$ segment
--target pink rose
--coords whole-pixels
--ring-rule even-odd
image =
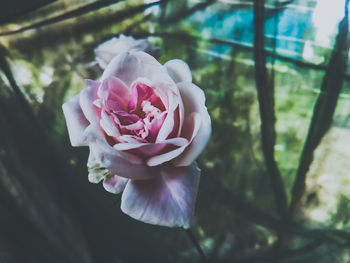
[[[203,91],[192,83],[191,71],[185,62],[175,59],[162,65],[153,57],[143,52],[127,52],[119,55],[110,62],[99,81],[87,80],[85,88],[63,105],[63,109],[72,146],[90,146],[90,155],[88,163],[89,171],[89,180],[96,183],[102,180],[106,190],[113,193],[123,192],[121,200],[121,208],[123,212],[136,219],[156,225],[189,227],[193,215],[199,180],[200,172],[195,160],[205,147],[211,134],[211,121],[205,105],[205,97]]]
[[[114,37],[111,39],[106,41],[101,44],[94,50],[96,57],[96,61],[100,67],[100,68],[105,69],[111,60],[116,56],[122,53],[130,51],[143,51],[153,56],[158,59],[161,53],[159,48],[153,47],[151,43],[145,39],[141,39],[137,40],[130,36],[126,36],[122,34],[118,38]]]

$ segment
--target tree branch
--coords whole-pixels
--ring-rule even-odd
[[[35,29],[41,27],[46,26],[63,21],[68,19],[77,17],[83,15],[92,11],[95,11],[99,9],[115,3],[120,2],[120,0],[99,0],[101,1],[94,2],[65,13],[61,15],[58,15],[53,17],[33,24],[19,29],[17,30],[0,33],[0,36],[4,36],[16,34],[32,29]],[[158,4],[162,1],[158,1],[149,4],[145,4],[145,6],[150,7],[154,5]]]
[[[266,165],[266,168],[271,180],[272,188],[274,192],[275,200],[279,213],[282,218],[287,219],[287,199],[283,182],[276,162],[274,156],[274,147],[276,138],[275,125],[276,120],[274,110],[274,88],[268,80],[268,76],[266,66],[266,56],[264,48],[264,38],[265,16],[264,0],[254,0],[254,48],[255,70],[255,79],[258,96],[260,110],[261,124],[261,132],[263,153]]]
[[[350,43],[349,34],[348,9],[349,0],[347,0],[345,6],[345,15],[339,24],[339,30],[336,41],[326,73],[321,86],[321,92],[319,95],[313,110],[313,113],[307,136],[300,159],[295,181],[294,182],[292,192],[292,199],[290,209],[292,213],[296,211],[306,187],[306,176],[313,159],[313,153],[332,124],[333,116],[345,77]]]

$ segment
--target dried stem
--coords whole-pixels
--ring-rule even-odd
[[[255,78],[259,104],[261,121],[261,133],[263,153],[268,174],[269,174],[277,208],[281,217],[285,219],[287,218],[287,198],[283,182],[276,162],[274,156],[274,147],[276,138],[275,125],[276,119],[274,109],[274,87],[269,83],[266,65],[266,56],[264,48],[264,39],[265,13],[264,0],[255,0],[254,5],[254,49],[255,71]]]
[[[208,261],[207,258],[202,249],[200,246],[199,242],[198,242],[193,233],[190,229],[184,229],[190,240],[192,242],[200,257],[202,262],[205,263],[209,262]]]

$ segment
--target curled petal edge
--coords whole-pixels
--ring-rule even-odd
[[[141,181],[129,180],[122,195],[121,208],[124,213],[137,220],[151,224],[172,227],[180,227],[189,228],[192,222],[194,211],[200,176],[200,170],[195,162],[189,166],[185,167],[168,167],[161,170],[160,175],[151,180],[139,180]]]

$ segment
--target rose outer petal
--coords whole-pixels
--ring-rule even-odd
[[[180,99],[170,91],[168,93],[168,97],[169,103],[168,112],[162,125],[159,130],[156,140],[156,142],[161,142],[168,138],[168,137],[174,129],[174,128],[178,128],[173,126],[177,123],[175,123],[175,118],[176,110],[180,107],[179,104]],[[180,125],[180,121],[176,124]]]
[[[121,208],[123,212],[135,219],[151,224],[172,227],[180,227],[189,228],[194,213],[195,203],[199,183],[200,171],[195,162],[191,166],[183,167],[168,167],[163,169],[160,175],[151,180],[129,180],[122,195]]]
[[[177,84],[179,88],[184,105],[186,119],[192,112],[196,112],[200,114],[201,122],[201,126],[198,131],[197,135],[196,135],[191,143],[186,149],[186,151],[174,161],[175,166],[187,166],[191,164],[199,155],[203,151],[207,144],[211,135],[211,120],[205,105],[205,96],[203,90],[198,87],[192,83],[188,82],[182,82]]]
[[[139,154],[145,156],[143,157],[148,157],[153,156],[160,153],[166,146],[171,145],[180,147],[188,144],[188,140],[184,138],[178,137],[180,138],[175,138],[169,139],[159,143],[124,143],[115,144],[113,147],[117,150],[122,151],[128,151],[132,150]]]
[[[117,194],[123,191],[129,179],[114,175],[115,176],[107,177],[103,182],[103,186],[105,189],[107,191],[114,194]]]
[[[112,110],[116,111],[123,110],[127,107],[127,103],[129,99],[129,91],[128,89],[123,82],[119,79],[114,77],[111,77],[104,80],[98,89],[97,94],[100,99],[102,99],[103,104],[102,102],[103,107],[107,110]]]
[[[149,54],[158,59],[161,53],[159,47],[153,47],[151,43],[144,39],[136,40],[132,37],[121,34],[119,38],[115,37],[99,45],[95,50],[96,60],[101,68],[105,69],[110,61],[116,56],[124,52],[131,51],[144,51]]]
[[[155,166],[160,165],[166,162],[173,160],[177,157],[181,158],[181,155],[185,150],[189,146],[196,136],[201,126],[201,119],[199,114],[195,112],[188,116],[184,126],[185,132],[185,133],[187,140],[183,138],[181,138],[189,142],[171,151],[158,155],[156,155],[152,157],[147,160],[147,165],[151,166]]]
[[[111,117],[107,115],[107,114],[103,109],[101,112],[101,117],[100,124],[101,128],[105,131],[107,135],[112,137],[116,137],[120,136],[120,133],[114,122],[112,121]]]
[[[179,59],[174,59],[165,63],[164,66],[166,69],[171,78],[173,79],[175,83],[184,82],[182,81],[192,82],[192,75],[189,66],[183,61]]]
[[[114,77],[118,78],[124,82],[127,87],[131,87],[132,83],[139,78],[144,78],[148,79],[151,83],[155,84],[159,83],[166,84],[171,84],[176,87],[173,80],[169,76],[166,70],[155,58],[148,54],[144,52],[125,52],[113,58],[105,70],[101,78],[102,81],[110,77]]]
[[[79,104],[79,95],[76,95],[72,97],[67,102],[62,105],[63,112],[65,117],[69,136],[72,146],[86,146],[88,145],[83,135],[84,131],[88,127],[89,123],[89,122],[85,117],[83,113]]]
[[[99,126],[99,119],[96,107],[93,102],[98,98],[97,95],[97,91],[99,86],[99,82],[91,80],[86,80],[86,87],[80,92],[79,103],[80,101],[80,106],[86,118],[89,122],[95,126]]]
[[[109,145],[98,131],[96,131],[91,125],[85,130],[84,134],[89,140],[90,151],[92,154],[101,165],[103,167],[107,169],[113,173],[119,176],[132,179],[149,179],[154,177],[159,174],[159,168],[146,166],[141,159],[136,156],[120,151],[115,149]]]

